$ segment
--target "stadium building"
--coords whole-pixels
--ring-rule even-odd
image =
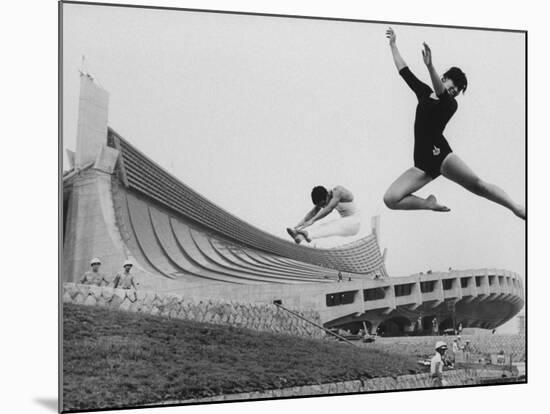
[[[372,219],[371,235],[336,248],[323,249],[297,245],[260,230],[219,207],[194,191],[169,173],[108,126],[108,93],[96,84],[90,75],[81,74],[76,152],[69,152],[70,169],[63,173],[63,282],[77,282],[88,268],[91,257],[101,257],[103,273],[116,273],[126,259],[132,259],[139,290],[176,293],[196,298],[271,304],[275,301],[291,308],[317,311],[324,326],[355,330],[366,325],[372,331],[378,329],[388,335],[432,333],[434,317],[440,331],[451,328],[460,322],[465,327],[496,328],[512,318],[524,307],[523,280],[514,272],[491,268],[391,277],[387,273],[379,243],[379,220]],[[338,282],[338,272],[346,274],[343,282]]]

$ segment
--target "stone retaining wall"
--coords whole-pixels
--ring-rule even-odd
[[[505,355],[511,356],[513,362],[525,361],[526,347],[525,335],[500,334],[490,335],[466,335],[462,334],[460,338],[463,346],[468,339],[470,341],[471,353],[470,362],[477,362],[481,358],[485,359],[490,354],[497,354],[503,351]],[[391,352],[408,354],[423,358],[432,357],[434,350],[434,344],[441,340],[447,343],[450,349],[447,354],[452,355],[452,345],[455,336],[414,336],[404,337],[378,337],[375,343],[363,344],[365,347]]]
[[[379,391],[388,391],[432,388],[432,379],[429,373],[406,375],[395,377],[375,378],[371,379],[292,387],[279,389],[244,393],[222,395],[204,398],[179,401],[167,401],[162,404],[194,404],[199,403],[277,398],[294,397],[332,394],[365,393]],[[493,378],[496,380],[502,377],[503,371],[495,370],[464,369],[444,372],[444,378],[447,382],[447,386],[461,386],[477,384],[479,379]]]
[[[215,300],[195,300],[178,295],[145,291],[128,290],[69,283],[64,283],[63,288],[63,302],[92,306],[101,306],[113,309],[163,316],[173,318],[253,329],[259,331],[279,333],[305,337],[321,338],[325,336],[324,331],[285,311],[274,305],[264,304],[243,303]],[[317,311],[292,310],[307,319],[320,325],[321,321]]]

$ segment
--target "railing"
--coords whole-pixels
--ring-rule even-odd
[[[311,321],[295,312],[292,311],[286,308],[278,301],[274,301],[273,304],[277,306],[279,308],[309,323],[314,326],[339,339],[353,346],[357,346],[356,345],[342,336],[316,323]]]

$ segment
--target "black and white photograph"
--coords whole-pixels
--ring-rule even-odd
[[[548,233],[548,116],[547,47],[550,31],[542,3],[483,1],[444,2],[433,0],[379,2],[308,0],[99,0],[95,1],[29,0],[5,3],[0,30],[3,41],[3,244],[6,257],[2,281],[2,412],[255,413],[399,412],[494,413],[544,412],[550,338],[546,325]]]
[[[432,389],[526,383],[525,289],[526,281],[526,32],[522,30],[445,26],[293,16],[134,7],[65,2],[61,6],[62,151],[61,372],[60,408],[63,412]]]

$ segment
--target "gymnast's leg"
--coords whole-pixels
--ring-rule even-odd
[[[526,215],[524,206],[521,205],[512,200],[501,188],[493,184],[481,180],[455,153],[450,153],[443,162],[441,168],[442,175],[452,181],[462,186],[471,192],[477,195],[499,204],[509,209],[517,216],[524,219]]]
[[[434,179],[418,168],[412,167],[407,170],[392,183],[384,196],[384,202],[388,208],[399,210],[429,210],[446,212],[451,210],[445,206],[438,203],[436,197],[431,195],[424,199],[412,194],[420,189]]]
[[[298,232],[303,235],[307,241],[312,241],[310,240],[335,236],[348,237],[358,234],[360,227],[360,219],[355,216],[350,216],[337,219],[324,223],[317,223],[311,226],[301,230]]]

